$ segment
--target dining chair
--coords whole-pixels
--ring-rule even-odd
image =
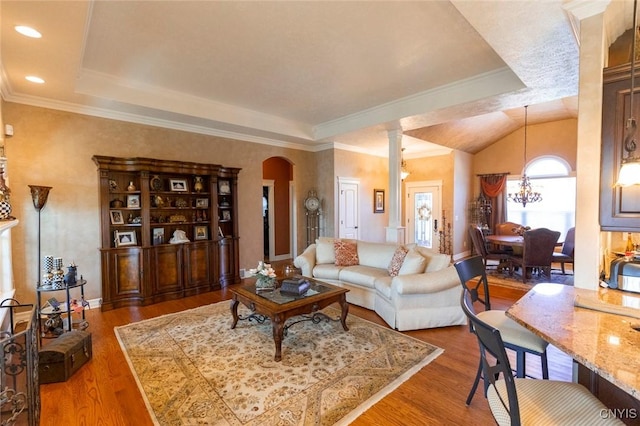
[[[577,383],[551,380],[540,380],[524,378],[514,378],[508,357],[505,349],[508,345],[503,338],[504,332],[487,321],[474,311],[472,294],[468,290],[464,290],[461,296],[461,305],[478,340],[480,352],[480,363],[487,388],[486,393],[491,412],[498,425],[575,425],[579,424],[590,425],[615,425],[624,423],[612,416],[603,416],[599,414],[608,412],[608,408],[583,386]]]
[[[507,251],[494,249],[493,251],[489,249],[481,228],[476,225],[470,225],[469,230],[470,237],[471,237],[473,246],[475,250],[483,259],[485,264],[485,268],[489,266],[489,261],[493,260],[498,262],[496,268],[506,267],[509,254]]]
[[[548,373],[547,342],[511,319],[507,317],[505,311],[491,309],[489,287],[483,260],[481,256],[474,256],[453,263],[457,271],[464,292],[469,294],[473,303],[480,302],[484,305],[484,311],[478,313],[478,317],[500,330],[505,340],[505,346],[516,353],[516,376],[523,379],[526,374],[526,354],[530,353],[541,357],[542,379],[548,379]],[[482,376],[482,364],[480,364],[471,390],[465,404],[470,404]],[[489,384],[485,375],[484,385],[485,395]],[[470,324],[470,331],[474,332],[473,324]],[[478,291],[482,286],[482,294]]]
[[[522,277],[522,282],[526,283],[528,271],[532,272],[536,269],[543,272],[550,280],[551,276],[551,265],[553,257],[553,253],[561,232],[550,230],[546,228],[538,228],[524,232],[523,237],[524,238],[522,256],[512,255],[508,258],[510,276],[513,275],[514,265],[521,267]]]
[[[575,227],[573,227],[568,230],[560,252],[553,251],[553,257],[552,262],[561,264],[561,268],[562,274],[565,274],[565,263],[574,263],[575,234]]]
[[[512,222],[505,222],[497,224],[496,223],[495,229],[495,233],[498,235],[519,235],[516,231],[516,229],[518,229],[522,227],[522,225]]]

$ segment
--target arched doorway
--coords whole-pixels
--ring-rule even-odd
[[[294,242],[294,228],[293,211],[295,196],[293,182],[293,164],[286,159],[281,157],[270,157],[263,162],[263,194],[262,201],[263,205],[264,249],[264,257],[266,261],[273,262],[292,258],[295,251]]]

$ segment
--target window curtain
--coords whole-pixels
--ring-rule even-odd
[[[507,173],[501,174],[479,175],[480,179],[480,184],[482,193],[491,205],[491,215],[488,225],[492,233],[495,231],[495,224],[505,222],[506,214],[506,210],[505,206],[506,200],[506,191]]]

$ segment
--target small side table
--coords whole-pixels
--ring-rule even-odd
[[[84,286],[87,280],[81,279],[74,284],[66,285],[62,288],[52,288],[48,286],[42,286],[37,288],[38,297],[37,300],[37,308],[40,330],[39,336],[41,345],[43,338],[55,338],[65,332],[73,331],[73,320],[72,316],[73,310],[71,304],[71,291],[75,289],[80,289],[80,300],[84,302]],[[60,306],[56,309],[50,305],[43,308],[42,298],[44,293],[53,293],[56,292],[66,292],[66,301],[60,303]],[[84,329],[88,327],[85,317],[84,305],[81,314],[82,320],[79,328]],[[64,327],[64,319],[67,318],[67,328]],[[43,324],[43,316],[47,317]]]

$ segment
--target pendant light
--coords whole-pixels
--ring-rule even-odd
[[[406,179],[409,175],[410,173],[406,168],[406,163],[403,157],[403,153],[405,149],[406,148],[402,148],[401,151],[401,178],[402,180]]]
[[[635,135],[637,127],[636,121],[634,117],[634,89],[636,53],[636,41],[638,32],[637,27],[637,0],[634,0],[633,35],[630,80],[630,97],[629,118],[626,123],[624,143],[623,148],[627,153],[627,157],[622,159],[622,165],[618,175],[618,179],[615,185],[622,187],[634,185],[640,185],[640,158],[634,155],[637,146],[636,144]]]
[[[508,193],[508,201],[520,203],[525,207],[528,203],[532,203],[542,201],[541,193],[533,191],[529,178],[526,174],[526,148],[527,140],[528,106],[525,106],[524,138],[524,152],[523,173],[518,193]]]

